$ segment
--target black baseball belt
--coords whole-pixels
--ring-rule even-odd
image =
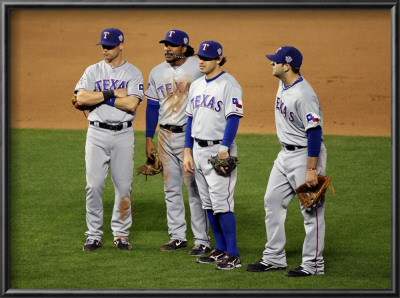
[[[180,133],[184,132],[184,128],[186,124],[181,126],[171,125],[167,124],[165,125],[161,125],[160,123],[160,127],[166,130],[168,130],[174,133]]]
[[[195,140],[198,144],[201,147],[205,147],[214,145],[219,144],[223,141],[221,140],[203,140],[195,138]]]
[[[307,148],[304,146],[300,146],[286,145],[285,148],[290,151],[293,151],[298,149]]]
[[[128,121],[129,122],[125,122],[127,125],[124,127],[124,123],[120,124],[116,125],[112,125],[105,123],[94,121],[90,121],[90,125],[95,126],[96,128],[96,124],[98,124],[97,126],[100,128],[106,129],[114,131],[119,131],[123,129],[123,128],[128,128],[132,126],[132,122]]]

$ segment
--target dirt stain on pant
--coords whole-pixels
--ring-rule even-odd
[[[124,221],[128,218],[129,214],[129,211],[131,202],[131,198],[128,196],[124,196],[123,198],[122,196],[120,203],[119,208],[121,220]]]

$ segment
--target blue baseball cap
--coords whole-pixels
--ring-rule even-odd
[[[299,50],[293,47],[289,46],[285,46],[279,48],[274,55],[266,55],[267,58],[272,61],[276,63],[285,63],[295,67],[300,67],[302,64],[303,57]]]
[[[175,29],[167,32],[167,33],[164,40],[162,40],[158,43],[164,43],[168,42],[178,46],[187,46],[189,43],[189,38],[187,34],[183,31]]]
[[[113,28],[109,28],[104,30],[103,30],[101,34],[101,41],[96,45],[116,46],[124,42],[124,36],[122,32],[118,29]]]
[[[223,52],[222,47],[218,42],[214,41],[205,41],[201,43],[199,47],[199,51],[194,55],[196,55],[207,58],[213,59],[217,58],[221,56]]]

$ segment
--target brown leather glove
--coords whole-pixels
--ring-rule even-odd
[[[328,188],[330,188],[332,196],[334,196],[334,189],[331,183],[331,178],[327,176],[318,175],[318,183],[316,186],[309,188],[305,183],[296,188],[296,193],[299,198],[301,203],[304,207],[309,209],[318,204],[325,194]]]

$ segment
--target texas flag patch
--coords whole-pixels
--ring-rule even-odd
[[[320,117],[317,115],[313,113],[308,113],[306,116],[307,121],[310,122],[316,123],[320,122]]]
[[[239,102],[238,98],[232,98],[232,102],[235,106],[236,104],[236,107],[241,109],[242,108],[242,104]]]

